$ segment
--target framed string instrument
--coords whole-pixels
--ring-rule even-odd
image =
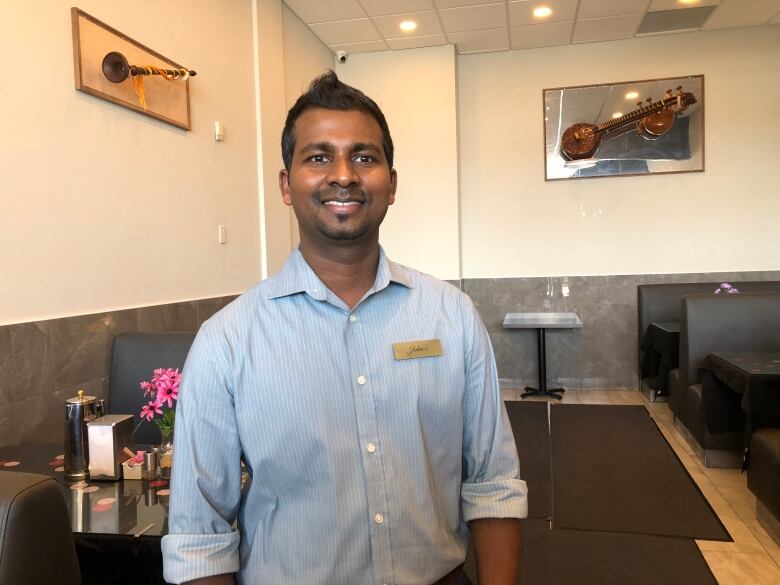
[[[704,170],[704,80],[701,74],[681,77],[621,82],[583,86],[543,89],[545,148],[545,180],[677,172],[700,172]]]
[[[577,123],[570,126],[565,130],[561,138],[561,154],[568,160],[574,160],[592,158],[596,152],[603,137],[629,126],[635,126],[638,134],[647,140],[656,140],[667,134],[672,128],[678,114],[697,102],[693,94],[689,92],[682,92],[682,87],[678,86],[676,96],[668,89],[665,97],[655,103],[650,97],[645,104],[638,102],[639,109],[597,125],[586,123]]]

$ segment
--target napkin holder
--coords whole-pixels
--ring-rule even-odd
[[[129,457],[124,450],[126,448],[131,451],[135,450],[132,434],[133,428],[133,415],[108,414],[97,418],[87,423],[87,430],[89,449],[89,477],[94,480],[119,480],[122,476],[122,465]]]

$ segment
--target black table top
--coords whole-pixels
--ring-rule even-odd
[[[707,394],[710,389],[714,389],[713,380],[706,376],[708,370],[716,380],[740,398],[739,404],[748,417],[747,424],[748,435],[753,429],[764,427],[780,427],[780,352],[716,352],[708,355],[701,367],[705,372],[703,379],[702,397],[705,402],[705,417],[707,409]]]
[[[741,373],[751,376],[775,376],[780,377],[780,352],[715,352],[708,356],[711,366],[720,370],[728,368],[733,370],[737,373]],[[738,388],[732,388],[736,391],[745,391]]]
[[[144,535],[161,537],[167,533],[168,519],[169,485],[164,479],[151,481],[123,479],[116,481],[86,481],[86,485],[65,481],[62,458],[63,446],[58,444],[34,444],[16,443],[0,447],[0,470],[36,473],[53,477],[62,487],[69,510],[73,532],[91,534],[134,535],[140,533]]]

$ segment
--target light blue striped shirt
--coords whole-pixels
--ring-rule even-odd
[[[381,249],[375,284],[352,310],[322,283],[297,250],[279,273],[255,286],[203,325],[187,358],[178,405],[168,535],[162,540],[165,579],[174,583],[236,571],[238,584],[363,585],[419,585],[433,583],[465,560],[470,519],[527,516],[526,485],[519,477],[517,453],[499,391],[494,358],[486,330],[468,297],[450,285],[387,260]],[[440,339],[444,355],[396,361],[392,343]],[[253,479],[242,498],[240,483],[242,457]]]

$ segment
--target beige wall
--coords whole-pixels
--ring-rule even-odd
[[[347,63],[338,65],[336,71],[343,81],[359,88],[378,102],[388,121],[396,151],[394,165],[398,172],[399,183],[396,202],[390,209],[381,230],[380,241],[392,259],[443,279],[459,279],[457,115],[455,54],[452,45],[422,49],[351,55]]]
[[[306,91],[310,82],[315,78],[328,70],[334,68],[334,55],[286,5],[282,5],[282,26],[284,50],[285,117],[288,109],[293,105],[300,95]],[[293,247],[299,242],[298,226],[293,213],[290,211],[291,237]],[[277,164],[279,170],[283,166],[280,153]],[[277,150],[279,151],[279,140],[277,140]]]
[[[206,0],[139,1],[130,3],[113,0],[81,0],[78,7],[166,56],[198,71],[191,83],[192,132],[187,132],[74,90],[70,11],[73,1],[4,0],[0,5],[0,56],[16,65],[0,81],[4,136],[0,148],[0,324],[13,323],[242,292],[259,278],[259,250],[251,5],[249,0],[230,0],[230,7]],[[217,144],[212,136],[215,119],[225,124],[226,141]],[[217,224],[227,224],[228,244],[217,245]]]
[[[285,92],[284,50],[282,26],[282,4],[280,0],[252,0],[255,29],[255,44],[257,117],[260,121],[257,128],[259,197],[260,201],[260,239],[265,244],[261,257],[261,277],[264,278],[280,269],[289,254],[291,243],[291,229],[288,209],[281,202],[278,189],[279,149],[279,138],[284,120]]]
[[[780,27],[770,26],[652,37],[623,41],[459,57],[459,71],[463,271],[466,278],[562,275],[623,274],[766,270],[780,269],[780,193],[777,186],[776,135],[780,125],[780,79],[777,60],[780,53]],[[701,173],[544,182],[542,88],[687,75],[705,74],[706,172]]]

